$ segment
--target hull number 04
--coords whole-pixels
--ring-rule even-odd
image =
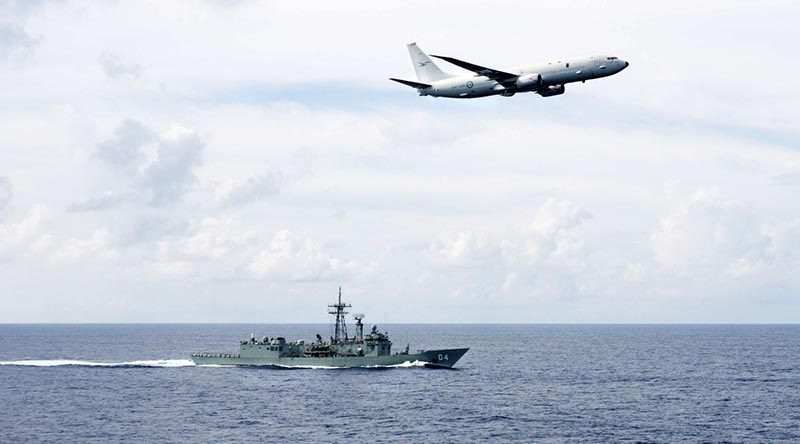
[[[447,354],[441,355],[443,354],[439,354],[438,356],[438,360],[441,361],[449,361],[449,358]]]

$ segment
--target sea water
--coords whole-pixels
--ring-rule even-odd
[[[291,442],[800,442],[800,325],[391,325],[389,330],[395,349],[442,348],[471,347],[453,370],[432,369],[413,363],[387,368],[346,369],[312,368],[195,366],[187,357],[193,351],[236,352],[240,338],[284,335],[288,340],[313,339],[318,332],[327,338],[331,326],[321,325],[0,325],[0,442],[187,442],[192,441]]]

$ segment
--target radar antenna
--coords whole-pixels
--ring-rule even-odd
[[[362,321],[365,316],[364,314],[354,314],[353,316],[356,321],[356,338],[355,336],[356,341],[363,341],[363,325]]]
[[[341,298],[342,294],[340,285],[339,289],[338,302],[334,304],[328,305],[329,309],[329,314],[335,315],[335,321],[334,342],[337,342],[348,339],[345,316],[348,312],[344,310],[351,307],[351,304],[342,303]]]

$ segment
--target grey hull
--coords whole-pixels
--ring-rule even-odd
[[[190,358],[198,365],[266,366],[271,365],[294,367],[330,367],[349,368],[383,366],[389,366],[418,361],[432,366],[443,367],[451,367],[470,349],[466,348],[453,349],[431,350],[412,354],[401,354],[378,356],[349,356],[320,358],[314,357],[241,357],[237,354],[215,353],[193,353]]]

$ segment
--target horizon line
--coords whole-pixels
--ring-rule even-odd
[[[391,322],[383,325],[610,325],[628,325],[632,326],[665,325],[800,325],[800,322],[493,322],[437,322]],[[250,325],[254,324],[273,325],[326,325],[330,322],[322,323],[316,322],[191,322],[0,322],[0,326],[5,325]]]

